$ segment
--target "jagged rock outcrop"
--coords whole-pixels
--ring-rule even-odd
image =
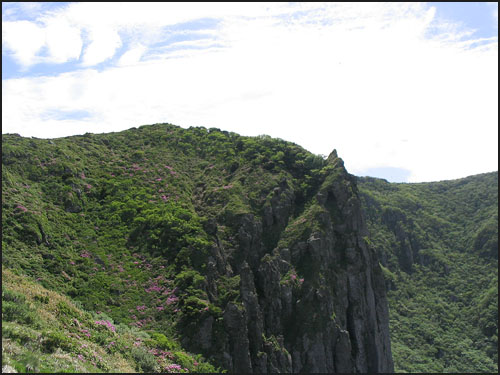
[[[308,210],[294,223],[289,223],[294,207],[294,192],[285,179],[273,190],[269,205],[265,206],[261,218],[251,214],[243,214],[230,220],[236,234],[236,245],[234,249],[225,248],[218,238],[208,265],[216,275],[208,280],[208,284],[214,283],[218,276],[240,275],[240,301],[226,304],[217,336],[211,332],[218,324],[204,321],[200,329],[201,347],[230,372],[325,372],[329,373],[356,372],[393,372],[388,323],[389,319],[384,280],[374,250],[369,247],[365,239],[368,234],[361,209],[355,179],[346,172],[342,161],[334,151],[328,158],[328,171]],[[215,223],[209,223],[211,233],[217,238]],[[209,294],[214,296],[216,288],[208,285]],[[301,234],[296,239],[288,233],[294,231]],[[308,228],[301,231],[301,223]]]

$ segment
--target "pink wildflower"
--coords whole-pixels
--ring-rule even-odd
[[[109,321],[107,320],[100,320],[95,322],[96,325],[103,325],[107,327],[107,328],[113,332],[117,331],[116,330],[115,326]]]
[[[172,296],[167,298],[166,303],[168,305],[170,305],[178,301],[178,297],[174,296]]]
[[[170,364],[166,366],[165,369],[168,373],[177,373],[183,368],[180,365],[176,364]]]
[[[16,209],[18,209],[23,212],[27,212],[28,210],[27,208],[20,204],[19,203],[16,207]]]

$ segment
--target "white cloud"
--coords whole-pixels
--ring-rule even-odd
[[[120,66],[124,66],[136,64],[147,49],[144,46],[139,44],[139,45],[133,47],[123,54],[120,58],[118,62],[119,67]]]
[[[116,50],[123,45],[117,31],[107,27],[98,27],[91,29],[89,37],[91,41],[87,48],[85,49],[83,57],[83,66],[92,66],[102,62],[114,56]]]
[[[434,8],[419,4],[390,3],[358,5],[352,4],[238,4],[192,5],[188,4],[104,5],[79,3],[70,5],[60,16],[70,25],[86,32],[92,44],[84,50],[83,60],[90,66],[113,56],[122,43],[129,43],[117,66],[100,72],[90,69],[51,77],[3,81],[3,131],[43,137],[62,136],[79,133],[116,131],[147,123],[169,122],[187,127],[193,125],[222,128],[246,135],[267,134],[295,142],[316,153],[327,154],[335,147],[353,174],[372,167],[395,167],[412,170],[411,181],[425,181],[451,178],[498,169],[498,63],[497,40],[489,40],[479,48],[464,40],[457,30],[442,25],[447,34],[426,38],[429,27],[436,27]],[[177,46],[203,46],[208,48],[197,50],[151,50],[152,41],[162,40],[161,26],[207,17],[220,17],[220,22],[208,39],[177,42]],[[86,111],[93,114],[93,118],[78,120],[40,120],[44,112],[54,108],[69,111]],[[131,41],[121,40],[119,32],[134,36]],[[292,17],[284,16],[299,10],[303,12]],[[143,61],[146,53],[155,58]]]
[[[35,22],[27,21],[7,21],[2,23],[2,41],[7,50],[11,51],[14,57],[20,64],[26,68],[34,64],[42,62],[57,63],[63,63],[73,59],[78,59],[82,48],[82,42],[79,29],[68,24],[67,20],[54,18],[44,25],[40,25]],[[48,47],[46,53],[42,53],[44,47]]]
[[[67,20],[61,19],[51,19],[46,28],[46,41],[49,51],[49,56],[48,61],[56,63],[60,63],[79,58],[82,49],[83,43],[81,38],[79,29],[68,24]]]
[[[28,66],[34,63],[36,59],[35,55],[45,45],[45,35],[43,30],[34,23],[27,21],[13,21],[9,22],[2,22],[2,43],[8,50],[12,51],[14,58],[23,66]]]

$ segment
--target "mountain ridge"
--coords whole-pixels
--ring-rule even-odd
[[[266,136],[246,137],[217,129],[193,128],[185,129],[169,124],[157,124],[109,134],[89,134],[48,140],[2,135],[2,265],[43,285],[70,297],[88,311],[103,311],[115,323],[141,330],[150,337],[139,345],[146,350],[159,350],[153,338],[158,334],[182,345],[186,352],[201,354],[214,366],[237,372],[373,372],[451,370],[491,371],[499,361],[490,351],[495,344],[494,316],[495,293],[483,293],[469,306],[449,305],[455,317],[464,310],[474,315],[473,336],[459,336],[469,353],[470,366],[458,358],[458,349],[430,334],[425,321],[419,318],[417,328],[410,328],[406,314],[396,302],[403,301],[418,310],[410,294],[419,295],[416,285],[426,294],[437,291],[445,296],[464,285],[455,280],[438,290],[434,283],[447,275],[472,269],[468,264],[476,255],[465,252],[471,246],[483,262],[478,266],[485,275],[494,275],[491,258],[494,250],[494,188],[485,190],[482,179],[450,201],[444,191],[411,186],[416,192],[378,180],[351,176],[334,150],[326,160],[295,144]],[[451,212],[464,209],[465,217],[474,213],[474,225],[455,220],[467,229],[462,237],[456,223],[450,222]],[[449,325],[441,332],[446,340],[457,334]],[[462,269],[443,258],[449,251]],[[428,268],[436,278],[431,280],[420,277]],[[421,352],[406,337],[411,334],[417,339]],[[478,203],[478,207],[460,204],[463,199]],[[476,310],[481,304],[488,308],[485,316]],[[469,280],[476,289],[485,279]],[[427,303],[426,308],[438,310],[438,304]],[[151,367],[155,357],[142,360]],[[184,368],[195,369],[186,358]],[[433,204],[442,214],[429,211]],[[469,297],[455,294],[459,302]],[[409,352],[415,359],[404,362]],[[484,341],[469,344],[470,338]],[[453,319],[437,313],[439,319]]]

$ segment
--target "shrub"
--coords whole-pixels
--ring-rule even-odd
[[[194,365],[194,359],[184,352],[180,351],[173,352],[174,356],[174,361],[184,368],[192,368]]]
[[[35,300],[41,302],[39,303],[48,304],[49,302],[49,297],[47,296],[39,295],[35,295],[34,298]]]
[[[156,360],[154,356],[145,349],[141,347],[133,347],[131,353],[132,357],[136,363],[136,370],[144,372],[158,372],[160,369],[159,365]]]
[[[37,316],[34,311],[30,309],[26,303],[18,303],[10,301],[2,302],[2,319],[8,321],[15,321],[29,325],[37,327],[39,326],[39,321]]]
[[[58,348],[65,350],[70,350],[72,347],[71,342],[68,337],[65,336],[62,332],[58,331],[46,331],[41,334],[45,337],[42,342],[42,347],[44,351],[50,353],[54,352]]]
[[[9,338],[13,340],[17,340],[23,345],[27,343],[31,343],[36,341],[39,336],[36,331],[30,329],[24,326],[17,325],[16,323],[2,322],[2,337]]]
[[[19,303],[24,303],[25,301],[25,296],[22,294],[13,291],[2,286],[2,300],[7,301],[9,301]]]
[[[25,366],[26,372],[39,372],[40,366],[40,361],[39,356],[38,356],[34,353],[30,352],[26,352],[19,358],[18,362]]]
[[[168,338],[163,334],[155,332],[154,331],[151,335],[153,339],[152,341],[153,345],[160,348],[164,350],[172,350],[179,349],[179,345],[174,341]]]

